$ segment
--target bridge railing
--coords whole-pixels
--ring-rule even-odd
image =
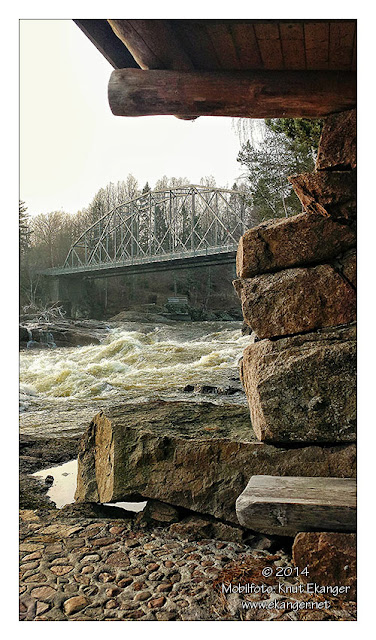
[[[241,236],[249,226],[250,209],[243,192],[224,189],[217,189],[193,185],[158,191],[151,191],[117,206],[91,225],[75,242],[71,247],[63,267],[59,271],[74,271],[95,270],[108,266],[132,264],[196,256],[234,250]]]

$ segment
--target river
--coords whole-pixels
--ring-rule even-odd
[[[207,400],[217,403],[227,403],[246,404],[244,393],[240,391],[232,395],[207,393],[188,393],[183,390],[188,385],[196,385],[218,387],[224,390],[229,387],[240,389],[238,363],[244,348],[250,341],[250,336],[241,336],[241,322],[176,322],[168,324],[144,324],[133,322],[109,324],[109,329],[101,344],[78,347],[22,351],[20,357],[21,433],[44,435],[81,433],[94,413],[113,403],[146,401],[150,399],[181,400],[197,402]]]

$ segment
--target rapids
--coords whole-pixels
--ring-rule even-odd
[[[231,379],[238,378],[238,363],[244,348],[250,341],[249,336],[241,336],[241,322],[176,322],[171,325],[157,325],[134,323],[112,326],[101,344],[78,347],[23,351],[20,355],[20,386],[22,410],[44,410],[99,403],[99,407],[113,402],[142,401],[151,398],[191,400],[191,395],[183,392],[184,386],[197,384],[223,387],[231,385]],[[231,397],[210,395],[210,401],[245,403],[244,394],[238,393]],[[197,393],[192,400],[199,400]]]

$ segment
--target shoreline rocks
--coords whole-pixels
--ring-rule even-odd
[[[301,569],[306,566],[309,572],[307,576],[301,573],[301,580],[305,582],[315,582],[321,585],[340,585],[342,589],[342,597],[346,600],[356,601],[356,534],[352,533],[317,532],[300,532],[295,538],[292,550],[293,563]]]
[[[46,482],[29,475],[40,470],[69,461],[77,457],[77,453],[79,441],[78,437],[72,438],[60,437],[38,439],[32,436],[21,435],[19,443],[19,469],[20,473],[19,488],[19,504],[20,508],[31,509],[54,509],[56,505],[46,496],[49,486]]]
[[[60,347],[72,347],[83,346],[91,344],[100,344],[101,340],[108,331],[108,327],[101,322],[86,323],[72,320],[53,323],[42,323],[28,322],[19,326],[19,332],[20,348],[25,349],[40,349]]]

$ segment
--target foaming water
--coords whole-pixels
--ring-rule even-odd
[[[177,323],[172,326],[163,325],[154,327],[131,323],[113,328],[100,345],[37,351],[25,351],[20,354],[20,381],[23,400],[28,399],[31,404],[47,404],[64,400],[84,401],[97,400],[131,400],[142,397],[157,397],[175,398],[182,397],[182,388],[188,384],[200,384],[219,385],[228,384],[229,378],[238,376],[238,362],[244,348],[249,342],[249,336],[242,336],[239,322],[203,322],[199,323]]]

